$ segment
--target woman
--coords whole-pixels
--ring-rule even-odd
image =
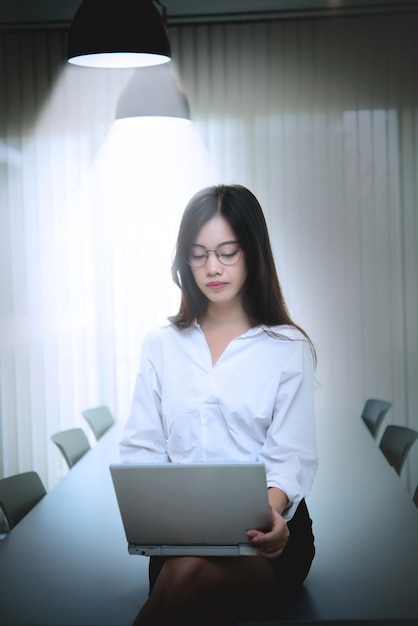
[[[277,276],[263,212],[255,196],[247,188],[237,185],[220,185],[203,189],[192,198],[185,210],[180,226],[172,269],[173,279],[182,291],[180,310],[167,324],[146,335],[131,411],[120,446],[122,463],[179,463],[259,461],[265,463],[272,527],[268,533],[249,529],[247,538],[259,549],[256,557],[150,557],[150,595],[135,620],[135,626],[155,624],[192,626],[235,624],[240,615],[247,617],[252,607],[256,607],[256,615],[260,617],[265,606],[278,611],[300,587],[308,572],[314,555],[314,547],[311,523],[304,499],[310,490],[317,467],[314,416],[314,379],[315,351],[307,334],[292,321],[287,310]]]

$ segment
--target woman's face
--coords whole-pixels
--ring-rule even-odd
[[[244,253],[241,251],[239,243],[235,234],[228,222],[221,215],[216,215],[201,228],[191,249],[189,259],[191,269],[197,285],[201,292],[213,303],[224,303],[236,300],[241,302],[241,294],[247,275]],[[221,255],[219,259],[214,251]],[[203,263],[197,268],[196,263]],[[209,253],[206,259],[207,250]]]

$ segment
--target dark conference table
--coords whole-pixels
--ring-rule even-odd
[[[310,623],[345,624],[364,620],[369,624],[418,624],[418,511],[394,470],[390,467],[358,416],[319,412],[318,417],[318,439],[321,461],[316,481],[308,503],[314,523],[317,552],[312,568],[300,597],[289,611],[268,624]],[[119,461],[118,449],[121,427],[117,422],[0,544],[0,626],[129,626],[148,594],[147,557],[129,556],[108,467],[110,463]]]

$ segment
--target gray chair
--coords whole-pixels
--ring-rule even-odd
[[[90,408],[85,410],[81,412],[82,416],[86,419],[90,426],[94,434],[96,440],[100,438],[115,422],[115,421],[111,412],[107,406],[97,406],[99,407]]]
[[[7,477],[0,480],[0,506],[6,518],[9,530],[13,529],[33,508],[46,494],[46,490],[40,477],[35,471],[29,471]]]
[[[363,408],[361,416],[371,434],[376,438],[377,433],[386,413],[392,405],[389,401],[371,398],[366,401],[366,402]]]
[[[388,425],[385,430],[379,445],[380,448],[390,465],[394,468],[396,472],[400,475],[410,449],[418,436],[418,432],[405,426],[395,425]]]
[[[70,469],[83,457],[85,453],[89,451],[91,447],[85,432],[80,428],[73,428],[67,430],[61,431],[51,436],[51,440],[56,444],[66,461]]]

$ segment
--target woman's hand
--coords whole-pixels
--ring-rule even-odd
[[[287,543],[290,533],[287,524],[283,518],[275,509],[271,508],[272,522],[272,527],[270,531],[265,533],[257,530],[251,530],[247,531],[247,536],[251,544],[258,548],[259,548],[258,555],[268,559],[276,558],[281,555]]]

